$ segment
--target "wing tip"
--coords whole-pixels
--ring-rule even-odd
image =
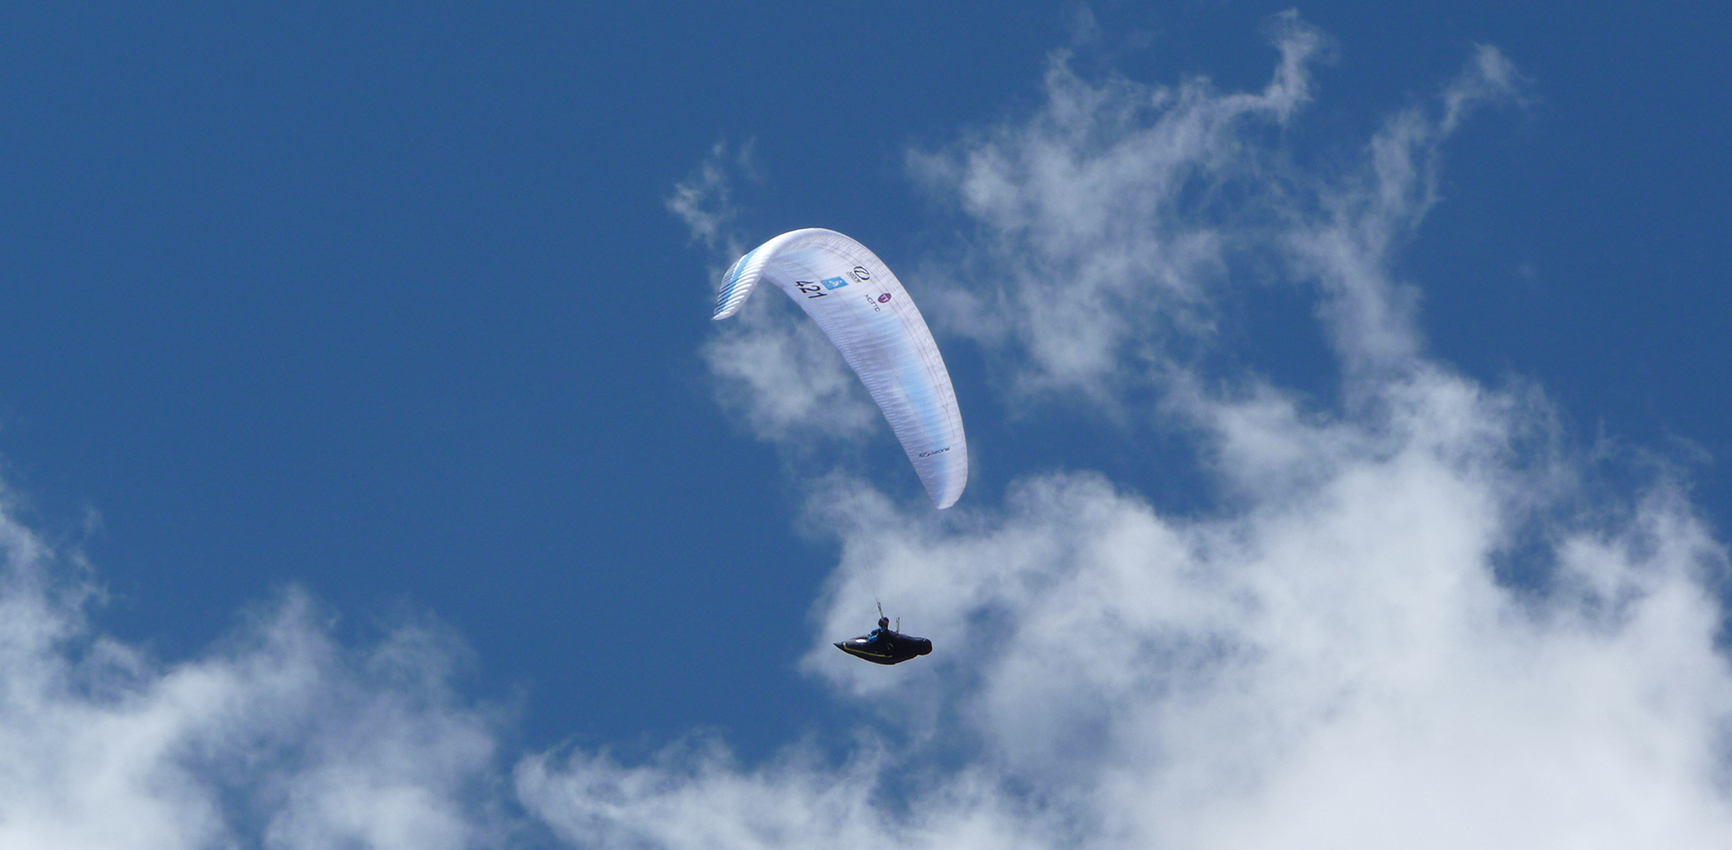
[[[959,501],[964,489],[959,487],[955,492],[942,495],[931,494],[936,510],[943,510],[951,507]]]

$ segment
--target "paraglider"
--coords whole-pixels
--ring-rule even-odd
[[[960,498],[968,478],[968,451],[951,378],[926,323],[899,280],[877,256],[854,239],[829,229],[811,228],[780,234],[739,258],[725,274],[712,319],[724,320],[737,314],[760,281],[770,281],[799,304],[841,354],[884,415],[931,500],[938,509],[948,508]],[[932,641],[891,630],[880,606],[878,628],[867,635],[833,644],[848,654],[877,664],[892,665],[932,652]]]
[[[719,321],[737,314],[760,280],[773,283],[799,304],[837,348],[885,416],[935,506],[941,510],[957,502],[967,482],[969,453],[951,379],[926,323],[899,280],[875,254],[848,236],[826,229],[812,228],[783,233],[741,257],[725,274],[713,317]]]
[[[894,665],[913,658],[930,654],[933,648],[930,640],[903,634],[891,629],[888,618],[883,616],[881,608],[877,627],[867,635],[835,643],[836,647],[849,655],[882,665]]]

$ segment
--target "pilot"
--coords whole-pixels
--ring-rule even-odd
[[[888,617],[881,617],[878,622],[878,626],[869,635],[869,641],[876,643],[881,640],[885,639],[886,635],[890,632]]]

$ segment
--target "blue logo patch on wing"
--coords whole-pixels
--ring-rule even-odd
[[[848,285],[847,281],[841,277],[833,277],[821,281],[827,290],[834,290]]]

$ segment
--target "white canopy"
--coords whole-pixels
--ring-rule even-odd
[[[714,316],[717,321],[735,315],[760,281],[770,281],[799,303],[844,357],[882,411],[935,505],[941,509],[956,503],[967,483],[968,461],[965,436],[950,377],[925,321],[897,278],[876,255],[852,238],[830,230],[814,228],[794,231],[777,236],[740,258],[726,273]]]

